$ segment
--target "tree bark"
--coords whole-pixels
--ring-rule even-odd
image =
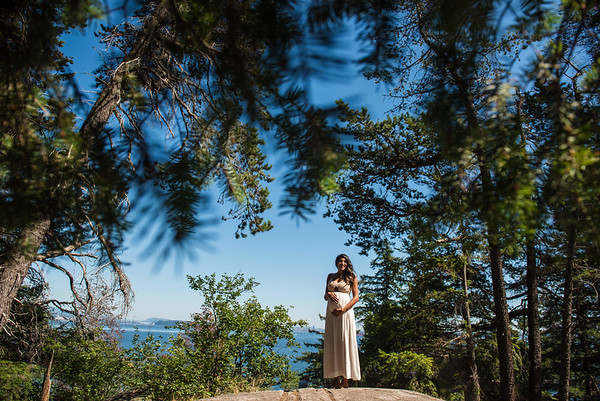
[[[470,306],[467,273],[467,268],[468,264],[466,260],[463,266],[463,287],[465,300],[465,305],[463,315],[465,320],[466,340],[466,350],[468,363],[469,375],[466,387],[464,393],[465,401],[480,401],[480,394],[481,392],[476,359],[475,346],[475,341],[472,334],[472,328],[470,314]]]
[[[494,303],[494,309],[496,316],[496,329],[499,363],[501,401],[516,401],[516,391],[514,375],[513,359],[511,335],[510,323],[508,311],[505,286],[501,256],[501,248],[495,238],[489,238],[489,251],[492,279]]]
[[[32,262],[35,258],[42,243],[50,228],[51,221],[50,217],[40,217],[42,218],[32,220],[22,228],[20,233],[17,239],[10,249],[0,256],[0,331],[3,329],[9,318],[12,304],[22,283],[28,272]]]
[[[483,192],[487,195],[488,209],[482,213],[486,223],[492,281],[494,304],[494,310],[496,317],[496,331],[499,363],[500,385],[501,401],[516,401],[516,387],[514,375],[513,356],[510,322],[508,310],[501,253],[501,246],[499,241],[498,204],[496,193],[488,166],[483,155],[479,152],[478,159],[481,175]]]
[[[52,351],[51,357],[46,370],[44,377],[41,395],[40,397],[40,401],[49,401],[50,397],[51,383],[51,379],[50,377],[54,354],[54,351]]]
[[[574,263],[575,241],[576,233],[575,228],[570,228],[568,233],[567,246],[567,257],[565,267],[565,279],[563,300],[562,321],[561,348],[561,360],[559,384],[558,401],[568,401],[569,396],[571,356],[572,335],[573,289],[573,277]]]
[[[527,235],[526,240],[527,285],[528,346],[529,348],[529,378],[528,401],[541,401],[542,397],[542,357],[540,327],[539,306],[539,301],[537,283],[537,269],[535,244],[533,235]]]

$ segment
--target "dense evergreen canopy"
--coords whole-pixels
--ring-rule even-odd
[[[347,148],[349,162],[330,212],[353,241],[374,257],[375,274],[363,279],[364,350],[368,384],[424,387],[449,399],[460,393],[467,399],[540,400],[543,394],[557,394],[559,400],[598,398],[598,374],[590,359],[595,352],[579,346],[598,340],[586,324],[598,318],[598,308],[576,296],[597,288],[599,277],[594,262],[598,249],[599,118],[598,85],[598,4],[566,1],[560,4],[539,2],[436,2],[397,2],[395,39],[389,46],[398,57],[394,67],[373,77],[398,83],[390,94],[398,100],[398,107],[385,121],[372,122],[366,110],[357,111],[342,103],[340,131],[356,138]],[[437,359],[438,373],[414,383],[414,365],[398,363],[412,352]]]

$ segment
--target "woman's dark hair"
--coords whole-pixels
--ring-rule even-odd
[[[335,265],[337,268],[337,265],[340,259],[344,258],[346,260],[347,268],[347,269],[342,272],[341,277],[345,282],[351,284],[353,283],[356,276],[352,263],[349,257],[345,254],[340,254],[336,257],[335,261]]]

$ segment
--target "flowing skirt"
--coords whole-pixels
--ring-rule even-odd
[[[340,316],[336,317],[332,314],[332,310],[346,305],[350,300],[350,295],[342,292],[335,292],[339,300],[338,304],[328,299],[326,318],[324,339],[323,358],[323,370],[324,378],[334,378],[339,376],[358,381],[361,377],[356,336],[356,326],[354,312],[352,308]]]

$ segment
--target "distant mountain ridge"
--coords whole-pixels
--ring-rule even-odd
[[[136,325],[136,324],[148,326],[170,326],[174,325],[179,322],[181,322],[184,320],[177,320],[162,318],[158,318],[152,317],[154,318],[150,318],[142,320],[125,320],[118,322],[121,324]]]
[[[142,320],[123,320],[118,323],[122,324],[133,325],[156,326],[173,326],[178,323],[186,320],[176,320],[164,318],[153,317]],[[314,326],[295,326],[293,329],[294,332],[307,332],[310,330],[315,330],[321,332],[325,330]]]

